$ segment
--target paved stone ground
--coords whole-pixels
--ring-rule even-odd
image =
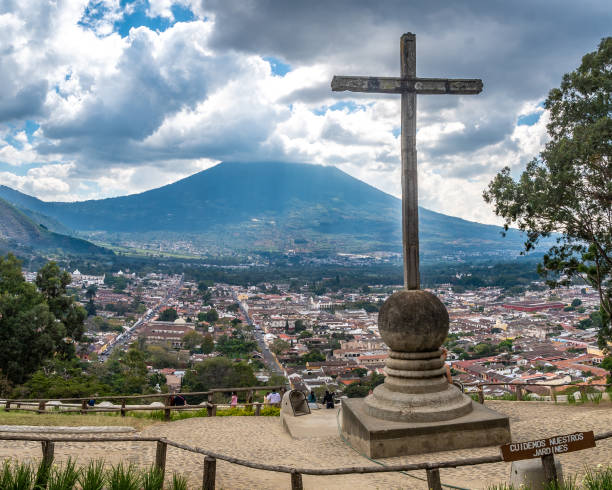
[[[293,440],[282,429],[277,417],[216,417],[212,418],[196,418],[152,426],[143,430],[142,435],[162,435],[179,442],[212,450],[229,455],[263,463],[305,467],[328,468],[347,466],[365,466],[373,464],[347,446],[337,437],[326,437],[304,440]],[[514,440],[525,440],[583,430],[594,430],[597,434],[612,428],[612,404],[588,405],[557,405],[545,402],[517,402],[487,401],[487,406],[509,415]],[[104,458],[107,462],[132,462],[140,466],[146,466],[153,462],[155,455],[155,443],[110,443],[90,444],[76,442],[56,445],[56,455],[61,461],[69,456],[83,461]],[[393,473],[318,477],[304,476],[304,488],[328,488],[355,489],[366,488],[395,489],[403,488],[426,489],[426,484],[421,479],[425,479],[425,472],[413,472],[410,476]],[[217,466],[217,488],[264,489],[290,488],[290,475],[250,469],[218,461]],[[481,489],[508,479],[510,468],[508,463],[493,464],[441,470],[441,482],[469,489]],[[599,442],[596,448],[560,456],[565,474],[581,473],[584,465],[612,465],[612,439]],[[178,471],[189,478],[191,489],[201,486],[203,457],[174,448],[168,448],[167,472]],[[415,456],[384,459],[384,465],[408,462],[437,461],[498,454],[498,448],[487,448],[451,451]],[[40,443],[0,441],[0,458],[14,457],[29,459],[40,457]]]

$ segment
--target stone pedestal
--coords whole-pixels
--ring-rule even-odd
[[[387,378],[365,399],[346,400],[343,404],[343,432],[353,445],[371,457],[387,457],[464,448],[498,445],[510,442],[509,418],[475,403],[454,386],[447,382],[443,351],[439,350],[448,333],[449,318],[446,309],[440,300],[432,294],[421,290],[405,290],[393,294],[385,303],[379,312],[379,330],[390,351],[386,366]]]
[[[474,402],[470,413],[447,421],[427,422],[401,422],[378,419],[367,413],[364,399],[349,399],[342,402],[342,432],[354,448],[372,458],[382,458],[468,448],[500,445],[510,442],[509,422],[507,417]]]

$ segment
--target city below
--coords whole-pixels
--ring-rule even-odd
[[[208,358],[222,356],[248,361],[261,384],[282,375],[293,388],[305,391],[334,390],[338,395],[363,396],[369,388],[361,381],[382,378],[388,349],[380,337],[377,323],[379,306],[399,287],[372,285],[318,295],[307,285],[294,280],[289,283],[267,283],[246,287],[215,283],[209,285],[184,280],[183,276],[152,273],[144,275],[120,271],[107,276],[85,275],[74,269],[70,286],[90,313],[84,342],[75,349],[82,359],[94,362],[107,360],[115,350],[126,350],[134,341],[158,355],[150,356],[149,374],[158,373],[164,375],[169,391],[179,391],[186,371]],[[445,304],[450,316],[450,329],[445,345],[454,379],[468,386],[474,382],[500,383],[484,389],[487,396],[502,397],[512,394],[518,384],[547,385],[542,387],[530,386],[527,391],[535,395],[549,394],[549,385],[560,385],[559,392],[571,384],[580,386],[605,385],[608,372],[599,366],[605,355],[598,346],[599,298],[596,291],[582,285],[550,290],[539,282],[533,282],[530,287],[515,296],[497,286],[470,290],[450,285],[441,285],[432,290]],[[30,282],[36,274],[24,272]]]

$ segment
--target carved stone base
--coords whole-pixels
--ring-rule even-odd
[[[472,400],[448,382],[441,350],[426,352],[399,352],[391,350],[386,365],[387,376],[384,383],[375,388],[374,393],[365,399],[365,410],[369,415],[386,420],[402,422],[434,422],[453,419],[468,414],[472,409]]]
[[[402,422],[377,418],[370,415],[364,399],[345,399],[342,405],[342,432],[354,448],[373,458],[382,458],[459,449],[500,445],[511,442],[509,418],[472,401],[469,414],[445,421],[413,422]]]

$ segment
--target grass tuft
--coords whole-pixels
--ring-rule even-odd
[[[586,473],[583,482],[583,487],[587,490],[607,490],[612,489],[612,467],[609,466],[605,468],[599,469],[586,468]]]
[[[188,485],[187,478],[183,476],[176,473],[174,473],[172,477],[172,483],[171,490],[188,490]]]
[[[104,463],[101,459],[97,461],[90,461],[87,467],[83,468],[79,476],[78,482],[82,490],[103,490],[106,479],[104,469]]]
[[[112,466],[109,471],[107,479],[109,488],[109,490],[140,490],[141,486],[141,478],[136,468],[133,464],[125,465],[122,463]]]
[[[142,490],[162,490],[164,482],[164,474],[161,469],[156,466],[152,466],[143,473],[141,478],[142,484]]]
[[[48,481],[47,490],[70,490],[74,489],[81,473],[81,469],[77,468],[75,462],[69,458],[66,463],[59,467],[54,467],[51,473]]]

